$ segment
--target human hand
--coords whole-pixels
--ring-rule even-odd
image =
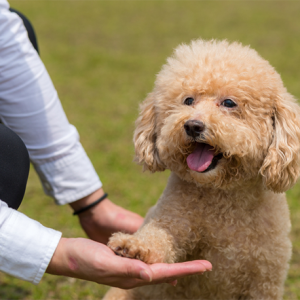
[[[127,210],[113,203],[109,199],[105,199],[95,206],[82,213],[78,215],[80,223],[82,227],[90,239],[106,244],[110,236],[115,232],[119,231],[129,233],[134,233],[141,226],[143,222],[143,218],[137,214]],[[84,198],[70,204],[75,211],[80,209],[86,206],[100,198],[104,193],[103,189],[100,189],[92,194]]]
[[[115,255],[113,251],[106,246],[88,239],[78,238],[73,239],[69,238],[61,238],[57,248],[50,262],[46,272],[55,275],[60,275],[77,278],[111,286],[128,289],[138,286],[161,283],[165,283],[176,284],[176,279],[187,275],[200,274],[213,268],[208,261],[200,260],[188,262],[172,264],[165,264],[161,263],[148,265],[138,260],[120,257]]]

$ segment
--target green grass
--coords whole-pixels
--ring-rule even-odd
[[[154,174],[142,173],[141,168],[132,162],[133,154],[132,135],[138,111],[138,105],[152,88],[156,73],[177,45],[201,37],[207,39],[213,38],[235,40],[251,45],[279,71],[289,91],[298,98],[300,97],[300,42],[300,2],[294,1],[98,1],[18,1],[12,0],[11,5],[28,16],[34,25],[38,36],[41,56],[57,89],[70,122],[76,126],[80,134],[82,142],[112,200],[120,205],[143,215],[156,200],[162,191],[168,176],[167,172]],[[107,288],[96,284],[73,279],[52,276],[46,274],[37,286],[0,274],[0,299],[100,299]],[[54,205],[52,200],[44,195],[35,172],[31,170],[26,196],[20,210],[45,225],[61,231],[65,237],[85,236],[76,219],[72,217],[70,208],[66,206],[60,207]],[[288,192],[293,228],[291,235],[294,245],[293,256],[285,293],[285,299],[300,299],[300,184]]]

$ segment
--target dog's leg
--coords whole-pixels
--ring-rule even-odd
[[[164,199],[166,201],[161,201],[159,205],[153,208],[147,216],[143,225],[134,235],[119,233],[115,233],[110,239],[108,245],[116,254],[126,257],[138,259],[146,263],[157,263],[161,262],[168,263],[172,263],[185,260],[185,256],[194,248],[196,243],[199,241],[201,232],[199,229],[195,230],[190,223],[190,221],[182,216],[183,208],[178,207],[178,203],[173,203],[173,210],[168,216],[167,211],[171,210],[169,201]]]
[[[114,234],[110,239],[108,245],[116,254],[126,257],[139,259],[147,263],[160,263],[158,262],[172,263],[186,260],[186,255],[191,254],[193,250],[202,238],[203,234],[203,227],[201,213],[198,208],[200,203],[196,200],[194,204],[191,204],[191,199],[197,199],[199,196],[197,189],[191,186],[187,193],[183,192],[187,188],[188,184],[178,179],[179,178],[172,173],[166,188],[158,202],[148,213],[142,226],[134,235],[119,233]]]

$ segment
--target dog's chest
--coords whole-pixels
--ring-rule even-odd
[[[185,213],[191,228],[190,236],[197,236],[198,242],[192,254],[193,259],[201,257],[208,259],[209,256],[214,260],[218,260],[221,256],[224,260],[224,256],[230,260],[245,255],[245,252],[252,250],[255,252],[254,246],[257,248],[264,247],[265,241],[281,234],[286,237],[290,227],[288,214],[289,214],[284,196],[267,196],[263,194],[259,197],[239,197],[235,195],[230,198],[229,194],[219,195],[205,192],[198,195],[197,202],[195,200],[192,208],[189,213]],[[192,199],[197,199],[194,195]]]

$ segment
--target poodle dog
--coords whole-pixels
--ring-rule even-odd
[[[300,135],[300,110],[293,96],[287,92],[279,75],[269,63],[258,55],[256,51],[235,42],[219,41],[204,41],[200,39],[178,47],[157,76],[154,89],[143,102],[134,135],[136,161],[152,172],[170,169],[171,173],[167,186],[157,203],[148,213],[142,226],[134,235],[115,233],[108,242],[111,249],[122,256],[139,259],[149,264],[161,262],[170,263],[202,259],[210,261],[214,271],[179,279],[176,287],[166,284],[140,287],[131,290],[111,289],[104,298],[109,300],[173,299],[238,300],[251,299],[262,300],[282,298],[291,254],[291,243],[289,239],[290,224],[289,211],[284,192],[294,185],[299,175]]]

